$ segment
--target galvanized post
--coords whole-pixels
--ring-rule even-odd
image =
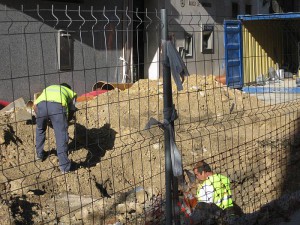
[[[171,189],[172,179],[172,169],[171,158],[170,133],[166,128],[164,131],[165,157],[165,172],[166,194],[166,225],[172,225],[172,193]],[[164,112],[173,107],[172,93],[171,76],[171,70],[168,62],[169,60],[167,53],[167,45],[163,43],[162,47],[163,53],[163,90],[164,108]],[[168,32],[167,13],[166,9],[161,9],[162,31],[162,43],[166,42],[168,38]],[[170,113],[164,113],[164,117],[165,121],[171,121],[171,117]]]

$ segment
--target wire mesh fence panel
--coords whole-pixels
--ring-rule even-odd
[[[68,5],[22,7],[18,9],[0,6],[0,52],[1,57],[0,74],[1,109],[0,114],[0,149],[1,155],[0,188],[0,217],[3,224],[166,224],[166,211],[165,140],[164,131],[170,123],[174,126],[174,137],[182,160],[183,176],[172,177],[172,220],[178,224],[191,224],[192,217],[194,224],[256,224],[271,224],[283,219],[299,205],[298,158],[298,76],[298,20],[279,20],[261,19],[250,21],[236,20],[223,23],[226,18],[202,14],[168,14],[165,25],[160,10],[135,10],[117,3],[113,6],[92,7]],[[187,218],[176,203],[182,203],[187,192],[195,195],[200,186],[194,174],[195,164],[203,160],[209,164],[214,174],[221,174],[229,178],[232,196],[236,208],[243,212],[227,220],[217,213],[190,214]],[[172,102],[176,111],[172,111],[172,121],[165,121],[167,111],[164,104],[165,87],[163,77],[163,66],[172,67]],[[77,93],[76,110],[75,116],[64,127],[72,102],[71,89]],[[175,74],[183,74],[183,66],[188,70],[189,76],[182,76],[182,89],[174,82]],[[35,143],[44,143],[44,156],[39,160]],[[174,48],[176,53],[167,55],[167,65],[162,56],[162,49]],[[64,107],[57,114],[51,111],[56,103]],[[168,30],[168,39],[162,42],[162,35],[166,25]],[[52,100],[53,92],[63,93],[58,98]],[[57,91],[44,91],[49,86]],[[43,109],[39,102],[48,102]],[[63,160],[71,167],[64,168]],[[45,108],[47,116],[40,116]],[[66,152],[68,159],[62,159]],[[65,89],[63,83],[70,86]]]
[[[198,214],[192,218],[208,224],[213,220],[217,223],[254,224],[258,221],[264,224],[275,224],[289,217],[287,212],[293,204],[298,205],[298,185],[288,175],[290,170],[298,170],[299,166],[295,154],[298,144],[295,138],[298,134],[298,89],[295,77],[297,73],[295,51],[297,44],[296,31],[292,29],[297,22],[278,21],[255,19],[251,21],[229,21],[223,25],[213,22],[211,15],[204,16],[182,15],[170,16],[170,27],[169,31],[176,46],[182,54],[191,75],[185,78],[183,91],[174,94],[174,100],[179,117],[175,122],[176,140],[182,152],[183,167],[193,173],[194,167],[197,162],[203,160],[211,165],[213,173],[222,174],[230,178],[231,182],[232,196],[236,210],[245,214],[230,221],[225,221],[216,214]],[[202,187],[196,185],[195,190],[188,190],[194,194]],[[215,43],[211,46],[208,39],[214,36]],[[234,89],[235,84],[243,84],[238,89]],[[189,45],[193,46],[191,52]],[[183,183],[182,190],[186,188]]]
[[[75,8],[71,6],[43,8],[37,8],[17,10],[6,8],[1,11],[2,20],[1,49],[4,58],[2,66],[3,73],[1,80],[3,99],[12,103],[1,112],[1,197],[5,224],[17,223],[22,224],[59,224],[63,223],[74,224],[78,223],[89,224],[112,224],[120,221],[131,224],[140,223],[162,217],[163,193],[163,170],[162,132],[158,129],[144,131],[144,127],[150,118],[161,116],[162,95],[159,91],[159,82],[144,79],[144,70],[153,58],[153,52],[148,51],[149,41],[144,35],[152,37],[151,44],[158,49],[160,25],[159,12],[141,12],[115,7],[109,10],[105,8],[99,9],[92,8],[88,9]],[[62,138],[55,133],[58,125],[49,117],[53,126],[45,130],[46,135],[44,148],[45,154],[43,161],[37,160],[35,145],[37,137],[35,119],[37,115],[27,100],[36,101],[37,97],[47,86],[67,82],[77,94],[76,117],[69,124],[68,158],[72,161],[70,172],[61,174],[60,156],[56,144]],[[151,65],[158,68],[159,60],[154,60]]]

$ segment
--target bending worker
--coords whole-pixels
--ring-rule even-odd
[[[45,134],[47,127],[47,123],[49,119],[52,124],[54,131],[56,140],[57,154],[59,161],[59,167],[63,174],[64,173],[69,172],[71,167],[71,162],[68,158],[68,123],[72,118],[76,109],[75,106],[76,94],[67,83],[63,83],[59,85],[52,85],[44,89],[40,96],[35,100],[34,104],[34,108],[36,112],[36,147],[37,159],[43,161],[45,158],[44,144],[45,142]]]
[[[230,181],[227,177],[220,174],[214,174],[211,169],[209,165],[203,161],[199,161],[195,166],[193,170],[196,177],[200,182],[199,186],[197,188],[196,197],[199,202],[209,203],[213,203],[223,210],[230,212],[233,207],[233,203],[231,191],[230,186]]]

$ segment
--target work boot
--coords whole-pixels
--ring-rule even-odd
[[[40,162],[46,161],[45,160],[47,157],[47,155],[44,151],[42,155],[43,156],[37,156],[35,161]]]
[[[71,165],[69,170],[67,171],[62,171],[61,169],[61,173],[63,174],[66,174],[70,172],[72,172],[78,169],[79,167],[79,165],[75,162],[71,161]]]

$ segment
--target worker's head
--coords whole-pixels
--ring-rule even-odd
[[[210,167],[207,163],[203,161],[199,161],[198,164],[197,162],[193,169],[195,175],[198,180],[202,181],[206,180],[207,177],[212,174],[212,171]]]
[[[72,90],[71,86],[69,84],[65,83],[61,83],[60,85],[68,88]]]

